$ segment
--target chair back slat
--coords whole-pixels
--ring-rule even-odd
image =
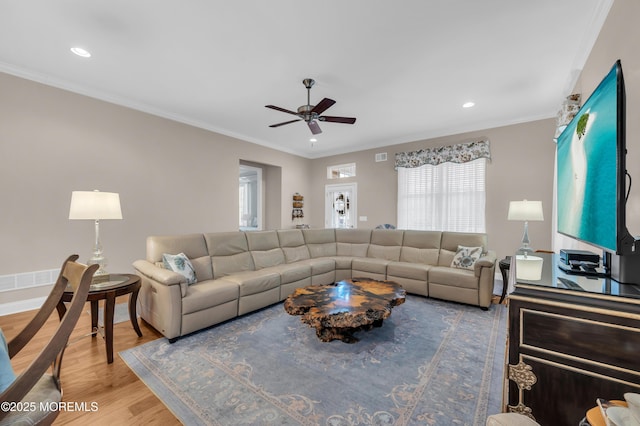
[[[53,364],[52,373],[59,389],[59,376],[61,360],[69,338],[84,308],[93,276],[99,265],[86,266],[75,262],[79,256],[73,254],[63,264],[58,279],[46,301],[36,315],[19,334],[8,342],[10,359],[21,350],[42,327],[58,304],[63,304],[62,297],[69,282],[74,289],[74,295],[57,328],[44,347],[31,363],[14,381],[11,385],[0,394],[0,401],[21,401]],[[0,423],[10,412],[0,411]],[[56,412],[50,414],[55,417]]]
[[[88,267],[89,266],[74,262],[67,262],[64,268],[63,272],[63,276],[71,286],[73,289],[74,293],[76,292],[83,276]]]

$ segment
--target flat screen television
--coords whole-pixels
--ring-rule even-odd
[[[604,249],[603,254],[609,253],[618,256],[627,254],[635,256],[635,240],[627,230],[626,222],[627,174],[625,164],[626,151],[625,128],[625,89],[621,63],[619,59],[607,74],[558,138],[557,143],[557,226],[560,233]]]

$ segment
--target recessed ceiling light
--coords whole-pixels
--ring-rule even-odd
[[[79,56],[84,58],[88,58],[91,57],[91,53],[84,49],[80,47],[73,47],[69,50],[75,54]]]
[[[475,104],[475,103],[471,101],[465,103],[461,106],[464,108],[470,108],[476,105]]]
[[[317,142],[317,139],[315,138],[310,138],[310,140],[309,141],[313,143],[313,142]]]

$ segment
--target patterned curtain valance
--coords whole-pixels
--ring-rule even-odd
[[[488,140],[481,140],[472,142],[440,147],[407,152],[395,153],[395,169],[401,168],[414,168],[422,166],[426,164],[435,165],[441,164],[446,162],[463,163],[475,160],[479,158],[485,158],[490,159],[490,145]]]

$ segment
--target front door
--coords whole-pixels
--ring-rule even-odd
[[[325,228],[357,228],[357,184],[355,183],[345,184],[325,185]]]

